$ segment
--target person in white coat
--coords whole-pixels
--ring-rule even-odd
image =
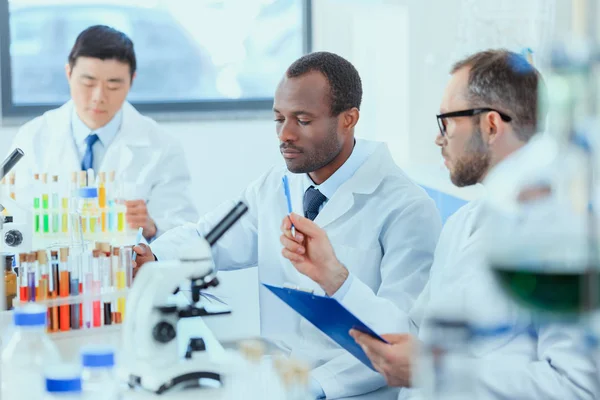
[[[432,332],[430,323],[436,319],[463,318],[479,330],[490,333],[500,327],[515,327],[505,333],[478,340],[469,350],[474,363],[470,373],[474,376],[473,399],[594,399],[597,377],[593,361],[585,352],[582,331],[557,324],[540,324],[533,315],[520,309],[501,289],[486,264],[484,250],[484,197],[462,207],[444,225],[436,251],[429,281],[408,315],[391,302],[381,306],[379,315],[360,313],[379,332],[393,332],[386,329],[387,319],[408,320],[419,331],[417,336],[406,331],[396,334],[383,335],[388,343],[384,343],[366,334],[352,330],[351,334],[362,347],[376,368],[392,386],[411,387],[416,369],[415,359],[422,342],[429,342]],[[440,130],[435,142],[441,149],[453,183],[458,186],[468,186],[483,182],[488,172],[521,149],[536,132],[539,73],[519,55],[503,50],[492,50],[478,53],[455,64],[441,104],[441,114],[437,116]],[[343,274],[345,260],[337,256],[337,248],[331,246],[324,231],[307,219],[292,214],[296,232],[295,239],[290,232],[290,219],[284,218],[282,228],[283,255],[301,270],[318,270],[322,275],[333,276]],[[405,389],[400,394],[401,400],[419,395],[418,391]]]
[[[191,181],[182,147],[175,140],[160,129],[156,122],[140,114],[126,99],[136,74],[136,59],[132,42],[125,34],[107,26],[92,26],[80,33],[69,55],[66,71],[72,99],[59,108],[49,111],[27,123],[18,131],[11,148],[20,147],[26,155],[16,167],[16,181],[18,194],[25,200],[30,199],[34,173],[46,173],[59,176],[63,181],[69,180],[72,172],[91,169],[97,173],[115,171],[117,180],[131,186],[131,198],[127,199],[126,220],[132,228],[143,227],[143,235],[147,240],[151,240],[171,228],[197,219],[197,213],[187,193]]]
[[[362,90],[359,74],[350,62],[332,53],[318,52],[302,57],[290,66],[276,91],[274,102],[275,125],[286,167],[273,168],[244,191],[241,197],[250,210],[213,248],[214,262],[219,271],[258,266],[260,282],[278,286],[290,284],[350,302],[375,314],[379,313],[379,304],[384,298],[407,312],[425,285],[442,222],[432,200],[396,166],[386,146],[381,143],[354,139],[354,129],[358,121]],[[384,379],[354,358],[261,285],[259,293],[261,335],[279,343],[282,350],[309,363],[312,368],[311,390],[315,398],[342,398],[370,393],[385,386]],[[279,237],[281,218],[289,213],[281,180],[286,174],[289,178],[292,208],[312,219],[330,235],[338,255],[348,268],[343,278],[301,274],[279,251]],[[207,215],[197,223],[172,230],[153,243],[150,252],[147,246],[135,246],[138,266],[155,259],[164,260],[177,258],[181,247],[190,245],[207,233],[234,203],[227,203],[221,208]],[[372,398],[396,398],[396,390],[385,389]],[[398,321],[390,321],[389,329],[409,329]]]

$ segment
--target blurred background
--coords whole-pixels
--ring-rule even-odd
[[[289,64],[307,51],[328,50],[344,56],[357,66],[363,80],[364,96],[357,133],[359,137],[387,142],[396,161],[418,182],[431,188],[442,208],[445,203],[460,204],[481,195],[479,187],[457,189],[450,182],[438,149],[433,143],[437,130],[435,117],[452,63],[470,53],[492,47],[503,47],[517,52],[532,51],[535,64],[544,72],[549,48],[555,38],[564,37],[571,22],[571,1],[548,0],[143,0],[95,1],[77,0],[0,0],[0,26],[4,27],[0,64],[2,103],[2,123],[0,127],[0,147],[6,149],[21,124],[47,109],[56,107],[68,99],[68,88],[64,68],[69,51],[78,33],[88,26],[99,23],[110,25],[129,34],[134,42],[138,60],[138,74],[129,98],[141,111],[156,119],[164,129],[183,143],[193,179],[192,193],[200,213],[205,213],[225,200],[237,197],[246,186],[272,166],[282,162],[271,111],[273,91]],[[258,332],[256,289],[256,270],[234,272],[239,279],[224,280],[221,288],[228,292],[244,289],[234,307],[248,316],[248,330]]]

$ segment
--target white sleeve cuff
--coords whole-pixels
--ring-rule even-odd
[[[331,297],[341,303],[346,295],[350,289],[351,286],[354,279],[354,276],[350,273],[343,284]]]
[[[310,378],[310,392],[314,399],[325,399],[325,394],[321,386],[318,381],[314,378]]]

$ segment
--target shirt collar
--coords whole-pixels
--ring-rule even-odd
[[[85,143],[87,137],[92,133],[94,133],[98,135],[100,141],[104,147],[108,147],[117,134],[121,126],[122,120],[122,109],[118,111],[112,119],[104,126],[98,129],[92,131],[79,117],[74,107],[73,107],[71,119],[71,127],[74,138],[77,144]]]
[[[369,156],[373,150],[373,146],[369,146],[369,143],[362,140],[356,140],[352,153],[343,165],[334,172],[326,181],[319,185],[314,184],[314,183],[308,174],[304,174],[304,192],[311,186],[312,186],[319,190],[327,199],[331,199],[334,194],[342,184],[351,178]]]

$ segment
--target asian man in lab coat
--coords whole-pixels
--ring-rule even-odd
[[[593,399],[597,378],[592,360],[586,356],[580,331],[557,325],[538,325],[529,313],[520,312],[516,305],[504,294],[493,279],[484,259],[481,211],[485,200],[481,199],[465,205],[447,221],[441,234],[427,286],[419,297],[409,315],[410,322],[420,330],[417,337],[407,331],[383,336],[390,344],[385,344],[363,333],[352,331],[352,335],[363,348],[375,366],[392,386],[411,387],[415,372],[415,357],[421,342],[431,336],[431,319],[456,316],[468,318],[470,323],[490,331],[499,326],[527,327],[480,341],[471,350],[476,365],[471,372],[476,379],[472,398],[493,400],[532,399]],[[523,147],[536,132],[538,85],[542,82],[538,72],[519,55],[503,50],[491,50],[476,54],[455,64],[442,101],[438,118],[440,130],[435,142],[440,148],[453,183],[461,188],[483,182],[489,172]],[[345,274],[344,260],[336,256],[337,249],[329,244],[326,232],[305,218],[292,214],[291,221],[295,224],[296,236],[290,235],[290,220],[285,217],[282,227],[283,254],[301,271],[324,276],[341,276]],[[405,312],[389,302],[381,306],[381,315],[402,320],[407,318]],[[380,315],[359,314],[379,332],[388,332]],[[401,390],[400,399],[418,397],[414,390]]]
[[[289,283],[356,304],[375,314],[380,313],[379,302],[386,300],[407,313],[425,285],[441,225],[435,206],[422,189],[410,181],[396,165],[385,144],[354,138],[354,129],[359,120],[362,90],[359,74],[350,62],[332,53],[318,52],[304,56],[291,65],[277,88],[274,101],[275,128],[286,167],[275,167],[251,185],[242,193],[242,199],[249,207],[249,213],[222,238],[213,249],[214,263],[219,270],[235,269],[258,266],[260,282],[280,286]],[[384,387],[386,381],[345,351],[262,286],[259,290],[261,334],[279,344],[284,351],[309,363],[312,368],[311,389],[315,398],[341,398],[365,394]],[[305,276],[280,254],[279,240],[281,219],[288,213],[282,182],[284,174],[289,177],[292,207],[314,221],[329,234],[338,255],[351,273],[343,282],[336,277]],[[230,202],[201,219],[198,224],[181,227],[166,233],[150,246],[158,261],[178,258],[181,246],[187,246],[207,233],[234,203]],[[152,253],[144,246],[136,246],[138,265],[154,260]],[[398,394],[385,388],[371,398],[395,398]],[[399,321],[392,321],[388,329],[409,329]]]
[[[17,193],[26,200],[30,197],[34,173],[46,173],[50,176],[57,174],[62,182],[70,182],[72,172],[92,168],[97,173],[115,171],[117,181],[127,183],[131,192],[126,203],[127,208],[126,219],[132,228],[143,227],[143,235],[147,240],[151,240],[171,228],[197,219],[197,212],[186,193],[190,184],[190,178],[182,147],[170,136],[163,132],[153,120],[140,114],[132,105],[125,100],[136,76],[136,58],[132,41],[125,34],[107,26],[91,26],[79,34],[69,56],[65,68],[72,99],[59,108],[49,111],[27,123],[18,131],[11,148],[20,147],[26,155],[16,167]]]

